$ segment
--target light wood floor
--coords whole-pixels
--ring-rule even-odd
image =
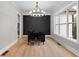
[[[50,38],[46,38],[45,44],[43,46],[42,42],[39,46],[36,42],[33,46],[32,44],[30,45],[27,44],[27,38],[23,38],[19,40],[15,45],[10,48],[8,53],[5,55],[3,56],[12,57],[25,57],[23,56],[28,57],[75,57],[75,55],[60,45],[57,44],[54,40]]]

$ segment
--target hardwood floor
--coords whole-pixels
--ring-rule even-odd
[[[27,38],[21,38],[15,45],[10,48],[8,53],[3,56],[12,57],[77,57],[75,55],[60,45],[57,44],[54,40],[50,38],[46,38],[45,44],[43,46],[42,42],[39,46],[36,42],[33,46],[33,44],[28,45],[27,42]]]

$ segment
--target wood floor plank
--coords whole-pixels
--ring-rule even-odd
[[[34,43],[34,45],[32,44],[28,45],[27,38],[23,38],[19,39],[19,40],[15,45],[10,48],[8,53],[5,55],[3,56],[14,57],[76,57],[76,55],[75,55],[66,49],[62,46],[57,44],[55,40],[54,42],[54,40],[50,38],[46,38],[45,41],[46,39],[44,46],[43,43],[39,43],[41,44],[39,46],[38,43]]]

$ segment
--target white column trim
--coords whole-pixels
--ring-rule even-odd
[[[66,11],[67,20],[67,24],[66,22],[67,27],[66,31],[67,35],[68,38],[69,36],[69,28],[68,19],[69,21],[68,14],[68,10],[66,10],[67,12]]]
[[[79,44],[79,0],[77,3],[77,40]]]
[[[58,18],[59,22],[58,29],[58,34],[60,34],[60,15],[58,16],[59,20]]]

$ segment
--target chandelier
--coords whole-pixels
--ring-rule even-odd
[[[29,14],[32,16],[38,17],[39,16],[44,16],[45,15],[45,11],[39,8],[41,7],[38,6],[38,2],[36,2],[36,4],[35,8],[31,11],[29,11]]]

